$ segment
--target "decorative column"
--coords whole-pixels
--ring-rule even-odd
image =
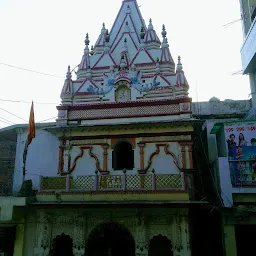
[[[145,256],[149,255],[148,254],[148,245],[146,237],[146,229],[145,220],[145,216],[139,213],[136,217],[136,234],[135,238],[136,248],[136,255]]]
[[[109,147],[109,146],[108,144],[104,144],[100,146],[103,148],[103,170],[104,172],[108,172],[108,151],[107,151]]]
[[[178,212],[175,216],[174,214],[174,223],[173,228],[174,226],[173,232],[174,230],[174,236],[175,240],[173,242],[173,247],[174,255],[176,256],[180,255],[182,250],[183,250],[182,240],[182,236],[181,231],[182,233],[181,226],[181,218],[179,213]]]
[[[61,145],[59,147],[59,163],[58,174],[61,174],[63,172],[64,166],[64,152],[66,144],[66,140],[62,140]]]
[[[188,225],[188,217],[187,215],[183,215],[182,217],[181,215],[181,233],[182,243],[183,253],[182,255],[190,256],[191,255],[190,240],[190,235]]]
[[[193,152],[192,141],[191,143],[187,143],[187,151],[189,160],[189,164],[188,168],[191,169],[193,169],[194,164],[193,161]]]
[[[144,171],[145,167],[144,169],[144,151],[145,143],[141,142],[137,144],[139,146],[140,150],[140,171]]]
[[[182,167],[183,169],[187,169],[186,153],[186,144],[184,143],[180,143],[182,156]]]

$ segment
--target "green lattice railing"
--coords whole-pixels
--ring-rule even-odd
[[[42,177],[41,182],[42,191],[43,190],[65,190],[66,188],[66,177]]]
[[[179,190],[183,189],[183,177],[179,174],[153,174],[141,175],[137,174],[133,175],[110,175],[100,176],[102,175],[81,176],[73,177],[69,175],[61,177],[41,177],[41,191],[52,191],[57,190],[70,191],[75,190],[80,191],[111,190],[175,190]]]

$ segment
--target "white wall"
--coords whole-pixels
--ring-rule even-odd
[[[32,142],[29,146],[27,155],[26,168],[27,172],[25,178],[27,180],[32,179],[34,189],[39,189],[39,179],[40,175],[45,176],[57,176],[58,171],[59,157],[59,141],[57,137],[42,129],[36,129],[36,137],[32,141]],[[22,183],[23,154],[27,136],[27,130],[20,130],[17,136],[17,140],[16,157],[14,175],[13,185],[13,189],[14,193],[19,191],[21,187]]]

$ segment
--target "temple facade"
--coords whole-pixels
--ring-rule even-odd
[[[180,57],[175,65],[169,49],[166,27],[162,27],[161,36],[157,35],[152,20],[146,25],[140,11],[136,0],[124,0],[113,25],[109,31],[103,24],[96,43],[91,47],[89,35],[85,36],[85,49],[77,70],[71,71],[69,66],[61,95],[61,104],[57,106],[58,116],[56,123],[37,127],[36,135],[29,147],[26,164],[25,183],[31,180],[35,200],[29,202],[25,210],[21,213],[24,237],[20,243],[25,256],[60,255],[107,255],[148,256],[160,255],[191,256],[191,231],[190,212],[192,208],[200,207],[204,202],[196,201],[194,193],[194,175],[197,171],[194,167],[192,152],[192,144],[196,131],[203,124],[199,120],[192,118],[191,99],[188,95],[189,86],[184,73]],[[27,131],[25,127],[17,131],[17,148],[13,190],[18,192],[22,184],[22,163]]]

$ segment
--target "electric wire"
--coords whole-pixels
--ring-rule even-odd
[[[28,121],[24,119],[19,116],[16,115],[0,107],[0,109],[18,118],[26,122]]]
[[[33,70],[21,67],[15,66],[16,65],[12,65],[5,63],[0,63],[0,65],[2,65],[8,67],[17,69],[29,72],[34,73],[41,75],[53,77],[64,79],[66,78],[64,77],[53,74],[50,74],[46,73]]]
[[[0,99],[0,101],[6,102],[19,103],[23,103],[30,104],[32,103],[28,101],[18,100],[2,99]],[[34,101],[32,102],[36,104],[49,105],[57,105],[60,103],[46,102],[40,102]]]

